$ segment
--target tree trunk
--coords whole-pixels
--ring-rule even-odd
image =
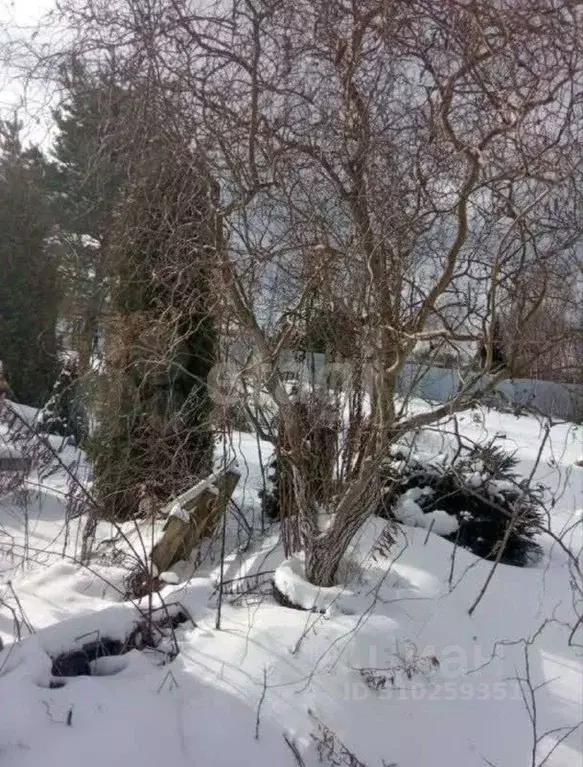
[[[340,502],[332,524],[327,531],[315,535],[313,526],[306,525],[303,530],[304,543],[306,555],[306,579],[315,586],[328,587],[335,585],[339,566],[352,539],[369,516],[380,499],[380,482],[369,461],[361,477],[349,486]],[[304,508],[304,513],[310,511]]]
[[[392,430],[395,419],[395,401],[397,386],[397,379],[400,369],[398,353],[390,336],[388,338],[384,333],[381,340],[382,352],[378,363],[379,367],[376,377],[372,411],[372,419],[377,432],[377,449],[376,454],[382,457],[386,454],[392,438]]]
[[[337,426],[317,420],[321,413],[312,413],[310,407],[300,403],[295,403],[289,418],[283,418],[279,430],[277,453],[277,490],[284,549],[286,557],[302,548],[300,509],[308,503],[312,509],[317,505],[326,506],[330,499],[334,464],[337,444]],[[307,501],[303,502],[298,498],[294,477],[294,466]],[[302,446],[298,453],[297,446],[300,442]]]

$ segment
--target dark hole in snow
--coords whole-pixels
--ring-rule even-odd
[[[82,649],[61,654],[53,662],[51,672],[52,676],[57,677],[72,677],[91,674],[90,661]]]
[[[160,628],[170,628],[174,629],[190,620],[190,616],[182,610],[179,610],[172,614],[165,615],[163,618],[156,622],[156,625]]]
[[[85,675],[91,675],[91,668],[90,663],[101,657],[108,656],[119,655],[124,652],[124,645],[121,641],[108,638],[102,638],[85,644],[79,649],[63,653],[54,659],[51,672],[53,677],[71,677]]]
[[[127,653],[133,649],[142,649],[146,647],[155,647],[163,636],[160,631],[167,630],[172,630],[191,619],[184,610],[180,609],[172,613],[168,612],[157,620],[138,624],[135,629],[125,641],[118,640],[105,637],[83,644],[81,648],[62,653],[52,660],[51,677],[57,678],[83,676],[104,676],[113,675],[120,672],[126,665],[124,661],[115,663],[111,660]]]

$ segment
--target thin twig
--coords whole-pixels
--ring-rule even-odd
[[[305,763],[299,751],[297,746],[289,737],[285,732],[283,735],[283,737],[286,743],[292,752],[297,764],[301,767],[306,767]]]
[[[267,691],[267,670],[264,666],[263,671],[263,683],[261,695],[258,704],[256,715],[255,735],[255,739],[258,741],[259,737],[260,719],[261,709],[265,699]]]

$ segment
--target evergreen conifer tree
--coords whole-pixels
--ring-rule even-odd
[[[165,502],[211,470],[213,438],[207,377],[214,363],[215,331],[211,277],[218,236],[215,222],[212,184],[202,160],[194,156],[180,139],[153,140],[132,170],[132,183],[126,188],[118,209],[108,259],[115,267],[112,276],[111,317],[106,330],[106,358],[103,402],[99,418],[100,426],[95,442],[95,483],[106,517],[127,519],[140,513],[140,495],[146,486],[159,502]]]
[[[59,300],[59,276],[57,260],[51,245],[51,221],[46,198],[46,163],[40,151],[34,147],[26,149],[21,144],[19,122],[15,121],[0,123],[0,358],[3,362],[5,374],[11,388],[11,396],[24,404],[42,406],[51,389],[58,364],[57,324]]]

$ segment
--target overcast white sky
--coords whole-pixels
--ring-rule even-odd
[[[0,115],[4,117],[11,116],[18,107],[20,119],[25,123],[24,137],[37,143],[47,143],[50,123],[50,109],[46,91],[38,87],[24,87],[22,80],[15,75],[15,71],[4,61],[0,59]],[[47,11],[54,7],[54,0],[0,0],[0,50],[9,50],[9,41],[16,39],[20,39],[30,36]]]
[[[36,22],[47,9],[53,6],[53,0],[0,0],[0,19],[3,21],[10,21],[19,25],[23,25]]]

